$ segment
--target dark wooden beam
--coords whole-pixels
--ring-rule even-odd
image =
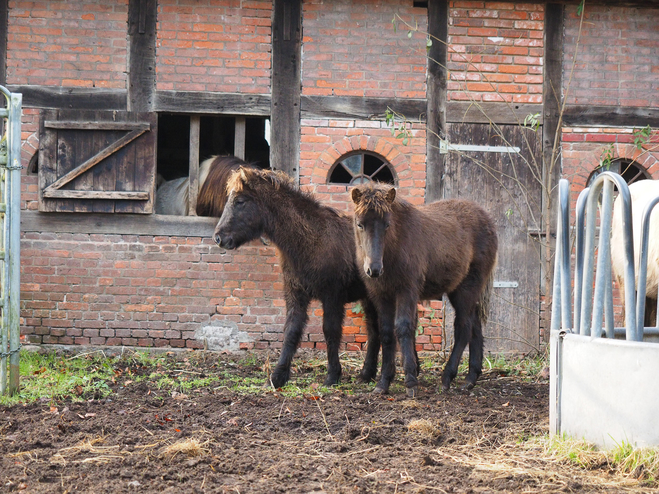
[[[432,44],[428,52],[427,101],[426,111],[427,115],[426,163],[426,190],[425,199],[427,203],[443,198],[442,181],[444,170],[445,155],[440,154],[440,139],[446,138],[447,114],[447,71],[448,11],[448,0],[428,0],[428,29],[432,40]]]
[[[129,59],[130,63],[128,77],[128,110],[142,112],[154,111],[156,84],[156,35],[157,13],[157,0],[129,0],[128,17]]]
[[[218,113],[240,115],[269,116],[271,109],[271,97],[266,95],[203,92],[187,91],[157,91],[154,110],[160,112],[214,114]]]
[[[303,118],[341,118],[371,120],[384,120],[387,107],[403,115],[408,119],[414,121],[425,121],[426,99],[399,99],[377,98],[349,97],[321,96],[303,96],[301,98],[301,114]]]
[[[9,85],[8,89],[13,92],[23,93],[23,107],[50,109],[103,110],[111,110],[126,111],[126,90],[97,88],[77,88],[50,86]]]
[[[563,117],[564,126],[619,126],[640,128],[649,125],[652,127],[659,127],[659,109],[655,108],[636,107],[567,105]]]
[[[190,216],[173,216],[161,215],[78,213],[47,213],[32,211],[21,211],[21,232],[93,233],[108,234],[181,236],[186,237],[211,237],[218,220],[217,218]]]
[[[301,129],[300,131],[301,55],[301,0],[274,0],[274,10],[272,32],[272,83],[270,164],[273,169],[282,170],[299,182],[299,165]]]

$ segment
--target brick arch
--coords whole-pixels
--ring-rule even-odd
[[[615,143],[613,146],[613,153],[612,160],[618,159],[632,161],[644,169],[655,179],[659,179],[659,159],[653,154],[644,149],[638,149],[635,145],[627,143]],[[587,167],[590,175],[601,163],[601,154],[592,154]]]
[[[411,178],[410,164],[408,158],[394,145],[382,138],[361,135],[342,139],[334,143],[321,153],[314,166],[313,175],[318,181],[327,182],[328,175],[331,169],[338,159],[348,153],[356,151],[369,151],[379,156],[393,167],[397,177],[400,186],[403,181]]]

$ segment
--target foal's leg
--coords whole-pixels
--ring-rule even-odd
[[[382,349],[382,367],[380,380],[372,392],[378,394],[387,394],[391,383],[395,377],[395,365],[396,343],[394,330],[395,308],[393,301],[387,301],[383,303],[379,302],[378,316],[380,332],[380,337]]]
[[[479,308],[476,305],[472,314],[472,325],[471,338],[469,342],[469,371],[466,380],[466,389],[471,390],[475,385],[477,380],[482,373],[483,349],[484,345],[481,320],[478,315]]]
[[[377,373],[377,364],[380,347],[380,334],[377,310],[370,300],[366,299],[362,301],[368,336],[367,349],[363,367],[357,378],[362,382],[369,382],[373,380]]]
[[[414,398],[418,393],[418,357],[415,346],[415,334],[416,328],[415,324],[418,318],[417,307],[417,298],[410,295],[399,296],[396,305],[395,333],[401,350],[404,372],[405,370],[405,385],[407,389],[407,395]]]
[[[327,347],[328,367],[328,375],[323,385],[329,386],[339,383],[342,371],[339,356],[339,347],[342,335],[342,325],[345,313],[344,305],[341,301],[333,300],[327,300],[322,303],[323,307],[323,331]]]
[[[299,344],[308,319],[307,310],[310,301],[307,295],[301,290],[287,289],[285,295],[287,309],[287,313],[284,328],[285,335],[282,349],[279,360],[271,376],[272,385],[276,388],[282,387],[290,378],[290,369],[292,360]]]
[[[442,374],[442,391],[448,391],[451,383],[457,374],[459,363],[465,348],[471,340],[471,316],[473,309],[469,308],[469,303],[465,304],[464,298],[457,290],[448,295],[451,303],[455,310],[456,314],[454,325],[454,345],[450,356],[446,366]]]

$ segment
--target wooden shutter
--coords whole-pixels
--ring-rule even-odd
[[[152,213],[155,195],[157,118],[155,113],[64,110],[45,110],[41,112],[39,155],[39,211],[65,212]]]

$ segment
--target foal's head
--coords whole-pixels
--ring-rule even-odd
[[[392,187],[380,187],[370,184],[353,188],[351,195],[355,205],[354,226],[358,256],[363,259],[363,268],[368,277],[377,278],[383,273],[383,260],[386,231],[390,225],[392,210],[392,204],[395,200],[396,190]]]
[[[223,212],[214,232],[213,239],[219,246],[228,249],[235,249],[248,242],[257,238],[264,233],[266,216],[270,211],[263,201],[277,192],[281,185],[290,183],[290,179],[285,173],[241,167],[230,175],[226,185],[227,195],[227,201]]]

